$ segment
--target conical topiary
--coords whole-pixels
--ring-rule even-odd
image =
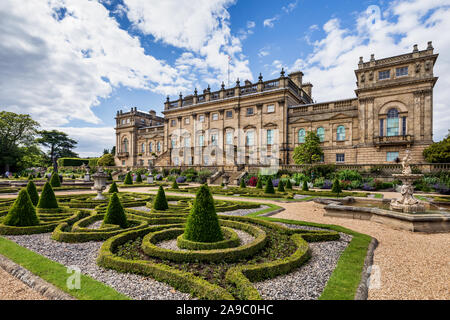
[[[172,184],[172,189],[179,189],[179,188],[178,184],[176,180],[174,180]]]
[[[303,184],[302,189],[304,191],[309,191],[309,188],[306,180],[303,180]]]
[[[41,178],[42,176],[40,172],[38,172],[37,177],[37,178]]]
[[[108,172],[108,175],[107,180],[112,181],[113,180],[112,173],[110,172]]]
[[[38,204],[39,200],[39,195],[37,191],[36,187],[33,181],[30,180],[27,185],[26,189],[29,195],[31,201],[34,206],[35,206]]]
[[[58,187],[62,186],[61,185],[60,179],[58,174],[57,173],[53,173],[50,179],[50,183],[53,188]]]
[[[192,208],[187,219],[184,235],[184,238],[191,241],[200,242],[206,242],[208,243],[220,241],[224,239],[219,223],[218,217],[216,211],[213,198],[209,189],[206,185],[202,185],[198,191]]]
[[[119,191],[117,186],[115,182],[113,182],[110,187],[108,191],[108,193],[118,193]]]
[[[269,178],[266,184],[264,192],[268,194],[274,194],[275,192],[273,185],[272,180]]]
[[[26,189],[24,187],[19,193],[17,198],[3,221],[3,224],[11,226],[15,226],[19,227],[39,225],[39,220],[37,216],[35,207],[33,205]]]
[[[71,177],[71,179],[75,180],[76,178],[77,177],[73,174]]]
[[[126,228],[128,227],[128,223],[126,215],[123,207],[117,194],[118,193],[113,193],[113,194],[110,199],[109,202],[104,219],[103,224],[109,224],[118,225],[122,228]]]
[[[282,180],[280,179],[278,184],[277,191],[281,192],[285,192],[284,184]]]
[[[34,177],[31,173],[28,177],[28,180],[33,180],[34,178]]]
[[[258,178],[256,186],[257,189],[261,189],[263,188],[262,179],[263,178]]]
[[[335,178],[334,182],[333,180],[332,188],[332,192],[337,194],[338,196],[342,191],[342,187],[341,189],[340,183],[338,178]]]
[[[292,184],[289,178],[286,183],[286,189],[292,190],[293,189]]]
[[[37,207],[39,208],[48,209],[59,208],[55,195],[51,186],[49,182],[46,182],[42,191]]]
[[[136,174],[136,183],[142,183],[143,182],[141,174],[137,173],[139,174]]]
[[[153,205],[153,209],[158,210],[167,210],[168,208],[168,204],[163,187],[161,186],[160,186],[157,194],[154,200]]]
[[[240,183],[240,188],[246,188],[246,186],[244,178],[241,178]]]
[[[129,185],[133,184],[133,180],[131,174],[131,172],[128,172],[125,178],[124,183],[125,185]]]

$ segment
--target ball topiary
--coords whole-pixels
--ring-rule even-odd
[[[160,186],[157,194],[154,200],[153,205],[153,209],[158,210],[167,210],[168,208],[168,204],[163,187],[161,186]]]
[[[274,194],[275,192],[273,185],[272,180],[269,178],[266,184],[264,192],[268,194]]]
[[[279,180],[278,187],[277,186],[277,191],[281,192],[285,192],[284,184],[282,180]]]
[[[309,188],[306,180],[303,180],[302,190],[305,191],[309,191]]]
[[[143,182],[141,174],[138,173],[136,176],[136,183],[142,183]]]
[[[261,189],[263,188],[262,179],[260,178],[258,178],[256,186],[257,189]]]
[[[26,189],[33,205],[35,206],[38,204],[39,200],[39,195],[37,191],[36,187],[33,181],[30,180],[27,185]]]
[[[116,183],[114,182],[113,182],[110,187],[108,191],[108,193],[118,193],[119,191]]]
[[[53,173],[50,179],[50,183],[53,188],[56,187],[60,187],[61,185],[60,179],[58,174],[57,173]]]
[[[124,183],[126,185],[131,185],[133,184],[133,180],[131,174],[131,172],[128,172],[125,178]]]
[[[53,191],[52,187],[49,182],[46,182],[42,191],[37,207],[39,208],[48,209],[59,208],[55,195]]]
[[[3,224],[11,226],[21,227],[28,226],[34,226],[39,224],[39,220],[36,213],[36,210],[25,188],[23,188],[19,193],[17,198],[4,219]]]
[[[172,189],[179,189],[179,188],[178,184],[176,180],[174,180],[172,184]]]
[[[191,241],[200,242],[206,242],[208,243],[220,241],[224,239],[219,223],[218,217],[216,211],[213,198],[209,189],[206,185],[202,185],[197,192],[193,206],[187,219],[184,235],[184,238]]]
[[[286,183],[286,189],[292,190],[293,189],[292,184],[289,178]]]
[[[244,178],[241,178],[240,183],[240,188],[246,188],[246,186]]]
[[[105,216],[103,222],[103,224],[109,224],[118,225],[122,228],[126,228],[128,227],[128,223],[126,215],[123,207],[117,194],[118,193],[113,193],[109,201]]]
[[[337,194],[338,196],[342,191],[342,189],[338,178],[335,178],[332,185],[332,190],[331,190],[332,192]]]

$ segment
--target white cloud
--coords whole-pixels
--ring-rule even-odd
[[[357,68],[359,57],[363,56],[367,62],[371,53],[375,53],[375,58],[379,58],[397,55],[412,51],[412,46],[418,43],[421,50],[426,48],[427,41],[432,41],[436,52],[440,54],[435,67],[435,75],[440,77],[435,87],[434,96],[434,139],[439,140],[448,132],[450,120],[450,115],[447,111],[447,105],[450,100],[450,91],[446,89],[450,86],[450,56],[446,53],[450,51],[450,38],[447,33],[450,28],[450,0],[413,0],[409,1],[394,1],[385,13],[381,13],[377,6],[370,6],[368,10],[358,15],[353,29],[342,28],[338,19],[334,18],[324,24],[325,37],[314,42],[314,52],[306,58],[295,61],[290,69],[301,69],[305,74],[305,80],[310,81],[314,84],[313,97],[319,101],[331,100],[350,97],[354,96],[355,84],[355,76],[353,70]]]
[[[289,14],[291,12],[296,8],[298,4],[298,0],[294,1],[296,2],[289,3],[287,6],[283,6],[282,9],[284,12]]]
[[[277,15],[271,18],[265,19],[263,22],[263,26],[266,27],[273,28],[274,26],[274,22],[278,20],[279,20],[279,15]]]
[[[266,47],[261,48],[258,53],[258,56],[261,58],[269,55],[270,53],[270,47],[266,46]]]
[[[248,21],[247,24],[247,28],[250,29],[254,28],[256,25],[257,24],[253,21]]]

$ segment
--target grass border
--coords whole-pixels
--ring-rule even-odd
[[[59,289],[67,293],[77,299],[84,300],[129,300],[129,297],[116,291],[116,290],[86,275],[81,274],[81,289],[69,290],[66,284],[67,280],[70,275],[67,271],[67,267],[61,264],[23,247],[12,241],[0,236],[0,254],[26,269],[35,275],[52,284]]]

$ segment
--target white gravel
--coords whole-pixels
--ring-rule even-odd
[[[269,206],[263,205],[259,206],[261,207],[250,209],[239,209],[231,211],[219,212],[216,213],[219,215],[224,215],[239,216],[243,216],[256,212],[260,211],[264,209],[269,208]],[[139,207],[134,207],[129,209],[131,209],[149,212],[152,210],[150,208],[143,206]]]

